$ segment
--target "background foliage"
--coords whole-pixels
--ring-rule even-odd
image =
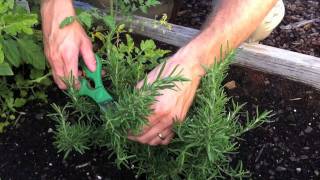
[[[16,5],[14,0],[0,0],[0,80],[0,110],[1,118],[6,119],[15,119],[16,109],[21,107],[26,104],[27,101],[36,99],[40,99],[46,101],[47,96],[43,90],[40,91],[39,84],[43,87],[50,85],[51,82],[48,78],[48,74],[45,74],[46,70],[46,61],[43,52],[41,40],[41,31],[37,30],[38,18],[37,14],[27,12],[24,8]]]

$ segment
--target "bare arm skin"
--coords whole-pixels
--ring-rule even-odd
[[[44,43],[45,53],[50,65],[51,66],[54,80],[60,89],[65,89],[67,88],[62,78],[68,78],[71,74],[77,79],[78,75],[78,64],[79,54],[83,57],[84,61],[89,69],[93,71],[95,70],[96,64],[91,42],[84,30],[78,22],[74,22],[71,24],[61,29],[59,26],[62,21],[67,17],[75,15],[75,11],[73,7],[72,0],[42,0],[41,6],[42,24]],[[79,86],[79,82],[77,80],[76,82],[75,86]]]
[[[216,58],[219,59],[220,53],[220,47],[226,48],[228,46],[232,49],[236,48],[250,36],[256,29],[260,24],[264,18],[271,9],[276,4],[277,0],[264,0],[266,1],[258,0],[219,0],[212,16],[206,24],[201,34],[198,36],[185,47],[188,49],[192,49],[196,47],[198,52],[196,56],[199,56],[198,60],[194,60],[194,63],[204,65],[210,67],[214,61],[214,57],[218,57]]]
[[[145,144],[154,145],[167,145],[173,137],[172,126],[175,118],[182,122],[185,118],[192,102],[199,84],[201,77],[206,74],[202,67],[205,66],[209,67],[214,63],[215,57],[218,61],[220,58],[220,51],[221,45],[224,49],[228,46],[230,50],[238,47],[243,42],[253,33],[267,14],[278,0],[220,0],[217,4],[212,16],[208,21],[200,34],[168,60],[167,65],[165,69],[164,76],[168,76],[177,64],[183,70],[181,74],[190,80],[189,82],[179,83],[177,91],[167,90],[161,91],[162,95],[156,98],[158,101],[153,105],[154,113],[148,118],[149,124],[139,136],[129,136],[129,139]],[[148,74],[148,82],[152,83],[156,79],[160,66]],[[164,139],[159,138],[160,132]]]

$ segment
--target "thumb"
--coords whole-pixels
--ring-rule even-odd
[[[86,40],[82,41],[80,49],[81,54],[84,62],[90,71],[95,71],[96,69],[96,61],[95,56],[92,49],[92,45],[90,41],[89,40]]]
[[[143,87],[144,81],[143,80],[141,81],[139,81],[136,86],[137,89],[141,89],[142,85]]]

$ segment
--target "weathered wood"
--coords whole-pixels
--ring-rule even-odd
[[[129,20],[120,16],[119,16],[117,20],[123,22],[133,30],[133,32],[153,39],[172,45],[179,47],[180,47],[186,44],[194,37],[199,33],[199,30],[194,29],[186,27],[176,25],[172,24],[168,24],[172,27],[170,28],[164,25],[160,25],[159,22],[152,19],[147,18],[138,16],[133,16],[133,18]]]
[[[249,44],[245,43],[239,47],[235,59],[235,64],[257,70],[269,73],[283,76],[289,79],[301,82],[312,86],[320,90],[320,58],[315,57],[281,49],[259,44]],[[159,25],[158,23],[151,19],[135,16],[130,23],[130,26],[135,33],[163,42],[179,47],[180,47],[188,43],[194,37],[199,34],[199,30],[171,24],[169,25],[173,28],[169,29],[164,26]]]
[[[238,65],[247,67],[268,73],[280,75],[292,80],[304,83],[312,86],[320,90],[320,58],[315,57],[282,49],[264,45],[258,44],[243,44],[239,49],[236,55],[235,59],[235,63]]]

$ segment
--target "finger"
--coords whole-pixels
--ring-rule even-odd
[[[158,123],[153,126],[150,127],[152,128],[147,129],[147,131],[140,135],[136,136],[131,135],[127,137],[130,139],[130,140],[139,142],[143,144],[145,144],[149,142],[154,136],[150,137],[149,133],[148,135],[149,131],[155,131],[159,132],[163,130],[164,128],[160,125],[161,123],[160,122]]]
[[[144,81],[139,81],[136,86],[137,89],[140,89],[143,85]]]
[[[142,129],[142,133],[138,135],[134,135],[133,133],[129,131],[128,134],[128,139],[133,141],[137,141],[141,143],[143,143],[145,142],[141,142],[139,139],[139,137],[140,137],[150,130],[154,125],[150,126],[152,125],[145,125]]]
[[[163,115],[153,114],[149,116],[148,119],[148,124],[143,127],[142,130],[142,131],[139,136],[141,136],[147,132],[154,126],[160,122],[160,120],[164,117],[164,113]]]
[[[171,141],[175,135],[173,132],[171,133],[167,136],[165,140],[161,141],[161,145],[168,145]]]
[[[142,130],[140,134],[136,135],[133,135],[129,130],[128,137],[129,139],[134,141],[138,141],[138,137],[143,136],[145,134],[154,126],[160,122],[160,120],[164,118],[166,114],[162,114],[158,115],[157,114],[153,114],[148,117],[148,124],[143,127],[142,126]]]
[[[49,61],[49,63],[52,69],[52,73],[54,81],[57,85],[59,88],[63,90],[67,88],[64,82],[63,81],[64,72],[64,68],[61,56],[60,56],[55,53],[48,57]]]
[[[146,125],[142,127],[142,131],[137,135],[132,134],[129,130],[128,134],[130,138],[128,139],[132,140],[136,140],[137,138],[138,137],[143,135],[147,132],[161,120],[166,114],[156,115],[158,114],[153,114],[148,117],[148,124],[146,124]]]
[[[155,125],[149,130],[144,134],[141,136],[137,137],[137,141],[143,143],[147,143],[151,141],[154,137],[158,136],[158,134],[162,132],[166,129],[172,125],[172,123],[164,123],[161,121]]]
[[[158,133],[157,136],[154,137],[151,141],[146,144],[148,144],[152,146],[156,146],[162,144],[163,141],[167,140],[170,135],[173,134],[171,128],[168,128],[164,130],[163,131]],[[161,134],[161,138],[160,136],[159,134]]]
[[[92,45],[90,41],[91,40],[83,40],[80,47],[80,51],[84,62],[90,71],[92,71],[92,72],[96,70],[96,63],[95,56],[92,49]]]
[[[63,80],[64,72],[63,71],[59,72],[53,73],[54,82],[56,83],[59,88],[59,89],[63,90],[67,89],[67,87],[64,82]]]
[[[159,123],[161,119],[163,119],[166,115],[165,113],[159,114],[160,113],[155,113],[153,114],[148,117],[148,122],[142,129],[141,133],[138,135],[135,136],[141,136],[145,134],[147,132],[154,126]],[[152,104],[151,109],[153,109],[154,105],[153,106]]]
[[[66,51],[65,49],[63,53],[62,52],[62,56],[64,64],[64,74],[65,78],[70,78],[70,76],[73,76],[74,78],[74,82],[73,82],[75,87],[79,87],[78,75],[79,71],[78,64],[79,52],[79,48],[75,47],[73,47]]]
[[[147,84],[150,84],[155,81],[155,77],[157,77],[157,75],[155,75],[158,70],[158,68],[156,68],[152,70],[148,75],[147,80]],[[143,86],[144,82],[144,80],[142,80],[138,82],[136,86],[137,89],[139,89]]]

